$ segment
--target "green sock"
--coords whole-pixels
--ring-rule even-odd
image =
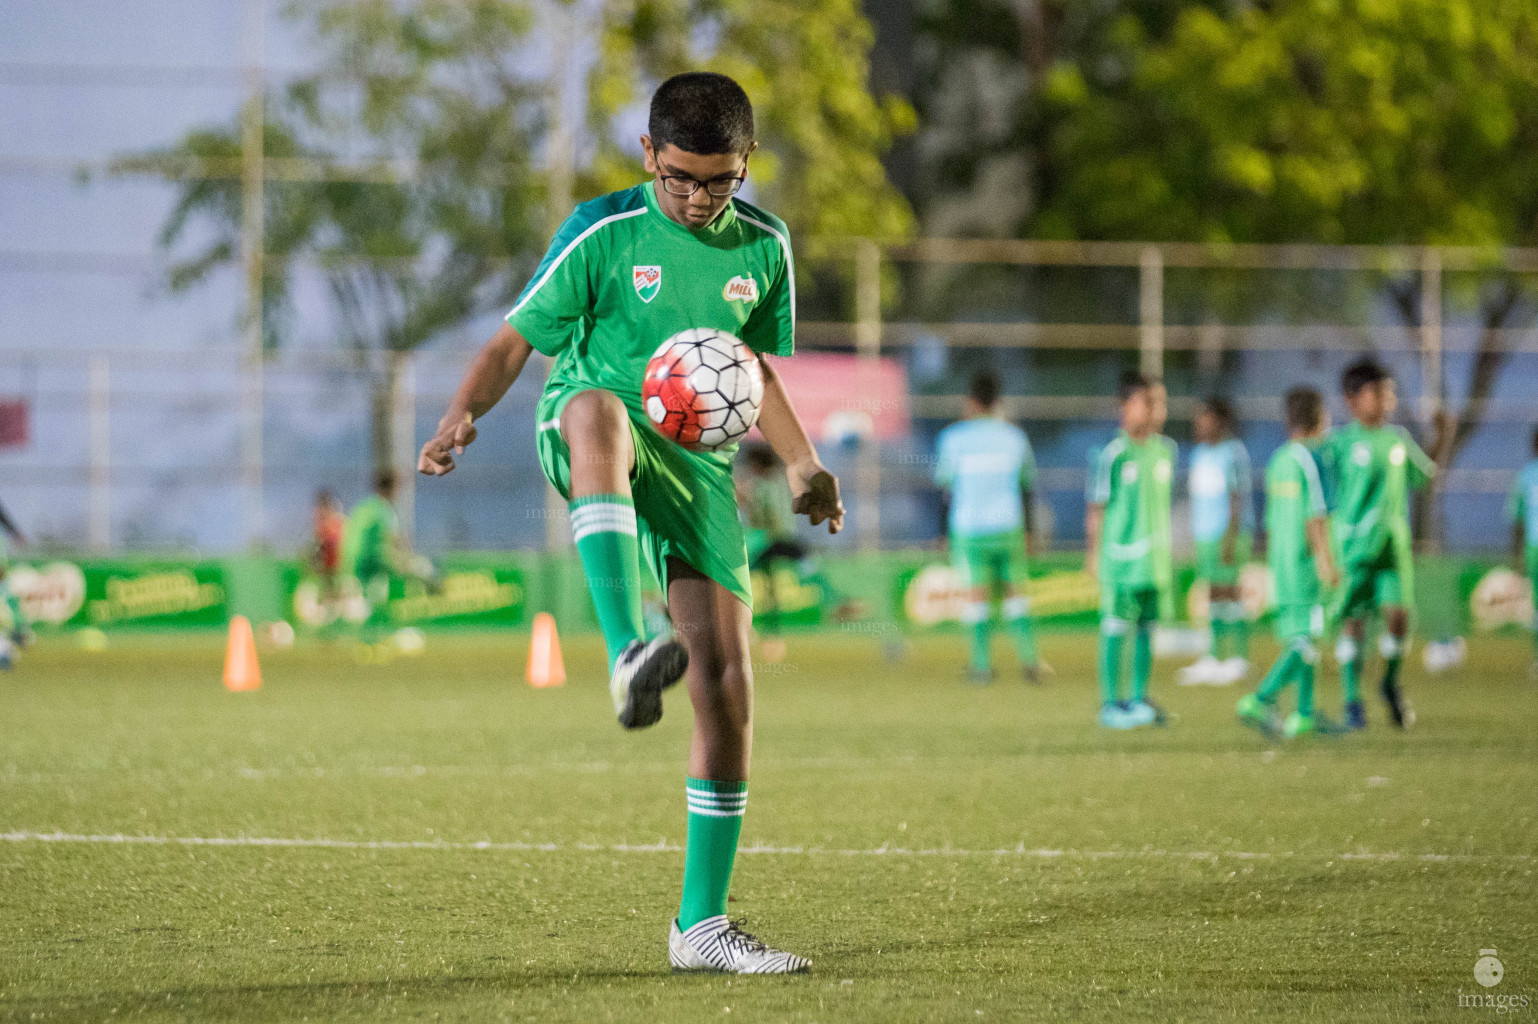
[[[1014,596],[1006,599],[1003,605],[1003,613],[1013,638],[1018,658],[1022,665],[1032,667],[1037,665],[1039,659],[1033,625],[1029,613],[1028,599],[1022,596]]]
[[[1298,705],[1297,710],[1300,715],[1306,717],[1312,716],[1314,707],[1314,691],[1315,669],[1314,664],[1305,660],[1299,668],[1298,673]]]
[[[701,921],[726,913],[728,891],[747,799],[747,783],[700,780],[690,777],[686,782],[688,813],[686,856],[682,896],[678,918],[679,929],[685,931]]]
[[[1274,703],[1278,694],[1286,687],[1303,662],[1302,656],[1295,647],[1289,646],[1273,664],[1256,690],[1256,696],[1265,703]]]
[[[1383,678],[1381,685],[1382,689],[1386,691],[1396,686],[1401,663],[1401,657],[1385,657]]]
[[[985,672],[991,670],[991,648],[992,620],[990,604],[986,602],[969,602],[964,613],[971,630],[971,667],[974,671]]]
[[[574,539],[605,640],[611,673],[619,655],[626,645],[644,635],[639,554],[634,506],[630,496],[615,494],[597,494],[577,498],[569,504]]]
[[[1250,624],[1244,612],[1242,602],[1232,602],[1234,615],[1229,624],[1230,645],[1233,655],[1248,661],[1249,655],[1249,644]]]
[[[1118,620],[1103,620],[1100,635],[1099,674],[1102,705],[1117,703],[1119,694],[1122,654],[1124,644],[1126,624]]]
[[[1141,701],[1146,698],[1152,666],[1152,625],[1148,623],[1139,623],[1135,634],[1133,648],[1131,697],[1132,701]]]
[[[1224,656],[1224,641],[1226,630],[1226,623],[1218,615],[1218,610],[1215,606],[1209,623],[1211,635],[1210,655],[1217,660],[1222,660]]]
[[[12,591],[8,583],[0,580],[0,588],[3,588],[5,603],[10,615],[12,632],[23,631],[28,625],[16,594]]]
[[[1348,704],[1360,702],[1360,654],[1359,645],[1353,638],[1344,637],[1337,643],[1337,660],[1340,667],[1343,703]]]

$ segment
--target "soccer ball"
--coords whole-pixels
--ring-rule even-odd
[[[694,451],[716,451],[734,444],[747,434],[758,418],[764,388],[762,373],[756,356],[741,340],[726,332],[708,328],[685,329],[662,343],[649,362],[642,385],[644,408],[658,433]]]

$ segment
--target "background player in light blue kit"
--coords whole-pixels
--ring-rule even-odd
[[[968,679],[985,684],[994,676],[991,663],[992,599],[996,590],[1003,593],[1002,614],[1013,638],[1026,682],[1038,682],[1042,666],[1038,656],[1026,592],[1030,494],[1037,466],[1026,432],[997,415],[1001,384],[995,374],[985,371],[974,375],[965,404],[966,418],[943,429],[937,441],[936,483],[949,493],[948,530],[953,566],[970,595],[962,618],[973,634]]]
[[[1250,457],[1236,434],[1237,422],[1231,403],[1214,395],[1203,402],[1193,422],[1196,441],[1188,472],[1192,529],[1197,561],[1197,580],[1208,583],[1211,648],[1209,654],[1180,672],[1180,682],[1185,685],[1209,684],[1226,685],[1239,681],[1248,673],[1248,623],[1241,597],[1240,573],[1250,554],[1255,521]]]

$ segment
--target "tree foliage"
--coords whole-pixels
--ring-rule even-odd
[[[622,114],[643,103],[656,82],[684,70],[716,70],[737,79],[753,99],[761,148],[752,161],[754,178],[762,200],[800,234],[897,239],[911,232],[912,214],[906,202],[889,183],[880,159],[896,137],[912,129],[912,109],[898,98],[872,96],[867,80],[872,31],[855,0],[607,0],[602,9],[600,56],[590,82],[590,116],[601,146],[587,188],[595,192],[634,182],[639,164],[634,140],[615,140],[615,125]]]
[[[1061,62],[1046,76],[1041,97],[1046,155],[1057,172],[1032,221],[1031,230],[1043,236],[1234,242],[1324,242],[1492,245],[1538,242],[1538,7],[1527,0],[1287,0],[1223,13],[1201,5],[1183,9],[1166,39],[1152,39],[1139,20],[1126,14],[1110,30],[1122,76],[1100,77],[1082,64]]]

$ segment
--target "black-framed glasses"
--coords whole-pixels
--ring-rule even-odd
[[[683,196],[691,196],[703,185],[709,195],[719,198],[730,197],[739,191],[746,177],[746,173],[738,176],[715,178],[704,182],[688,176],[680,175],[660,175],[665,191],[671,194]]]

